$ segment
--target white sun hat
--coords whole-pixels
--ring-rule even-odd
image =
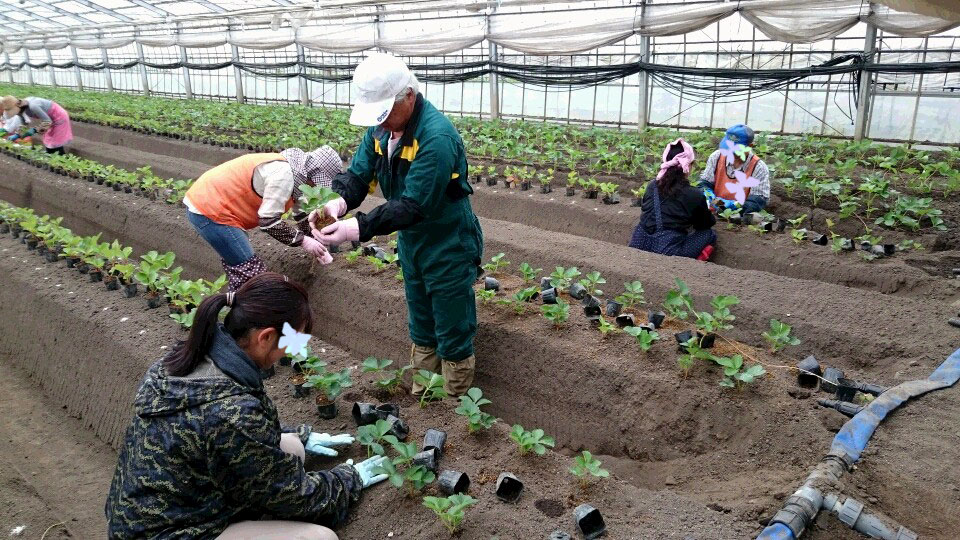
[[[381,124],[389,115],[395,103],[395,98],[404,88],[411,87],[415,77],[402,60],[392,55],[383,53],[372,53],[359,64],[354,72],[353,83],[358,95],[350,117],[350,124],[361,126],[375,126]]]

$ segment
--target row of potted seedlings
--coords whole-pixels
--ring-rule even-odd
[[[157,308],[167,301],[171,316],[187,329],[191,326],[196,306],[208,295],[217,293],[227,282],[223,274],[215,281],[181,279],[182,267],[173,268],[175,254],[171,252],[160,254],[154,250],[142,255],[138,264],[131,260],[132,248],[122,246],[116,239],[112,243],[100,242],[100,234],[89,236],[74,235],[70,229],[60,225],[62,219],[36,215],[32,209],[16,207],[0,200],[0,233],[11,234],[49,263],[65,261],[67,267],[89,276],[90,282],[103,282],[106,290],[121,290],[129,298],[138,295],[138,284],[145,288],[145,299],[149,308]]]
[[[522,166],[506,166],[502,173],[498,173],[497,166],[491,165],[486,167],[480,166],[473,177],[473,184],[484,183],[488,186],[495,187],[500,184],[507,189],[517,188],[521,191],[529,191],[532,187],[535,180],[539,186],[542,194],[552,193],[555,176],[554,168],[538,171],[530,167]],[[619,190],[621,186],[614,182],[600,182],[594,179],[580,179],[578,171],[574,170],[568,173],[565,195],[569,197],[575,196],[577,188],[581,189],[582,197],[586,199],[601,199],[604,204],[619,204],[620,200]]]

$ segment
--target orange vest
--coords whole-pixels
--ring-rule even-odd
[[[726,182],[736,182],[736,179],[732,179],[727,176],[726,169],[726,160],[725,156],[721,154],[718,160],[717,167],[715,173],[714,192],[717,197],[728,200],[732,200],[736,197],[726,186]],[[745,171],[747,177],[751,176],[760,159],[755,155],[751,155]],[[744,188],[745,197],[750,195],[750,188]]]
[[[262,203],[262,198],[253,188],[253,171],[260,165],[274,161],[287,161],[280,153],[262,153],[245,155],[226,162],[207,171],[189,188],[185,195],[194,206],[202,215],[219,224],[237,227],[247,230],[255,228],[259,225],[258,211]],[[289,210],[293,205],[292,197],[286,204],[285,210]]]

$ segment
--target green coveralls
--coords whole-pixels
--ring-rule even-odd
[[[483,237],[479,222],[473,212],[468,196],[474,191],[467,181],[468,169],[463,141],[453,124],[430,103],[421,98],[420,114],[411,118],[390,159],[386,156],[390,132],[374,126],[367,130],[348,171],[373,186],[378,181],[386,200],[399,200],[402,196],[415,202],[423,209],[424,219],[412,226],[399,231],[398,253],[404,279],[410,338],[414,344],[435,349],[442,360],[457,362],[474,355],[473,339],[476,331],[476,306],[473,285],[478,277],[483,247]]]

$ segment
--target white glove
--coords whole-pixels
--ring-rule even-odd
[[[347,433],[336,435],[331,435],[327,433],[311,433],[304,447],[306,451],[314,454],[332,457],[338,456],[338,452],[331,447],[336,446],[350,446],[354,441],[354,437]]]

